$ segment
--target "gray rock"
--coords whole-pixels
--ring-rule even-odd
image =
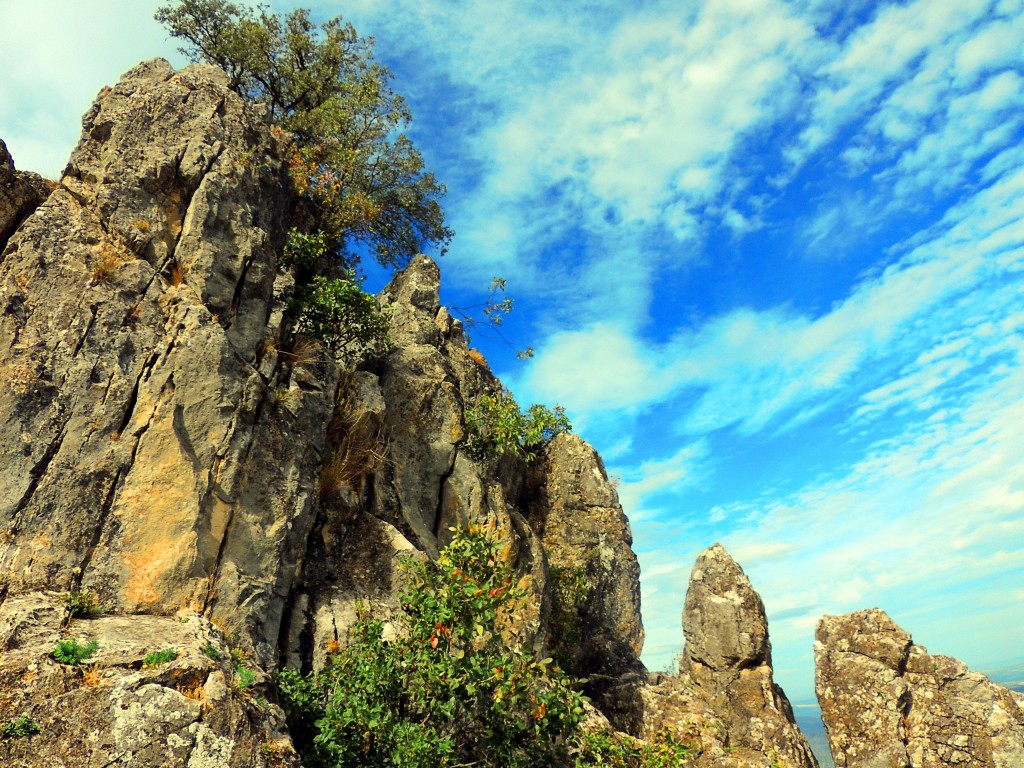
[[[283,711],[257,698],[254,691],[240,686],[231,662],[227,640],[217,628],[198,615],[184,611],[176,617],[137,616],[105,616],[67,621],[67,604],[59,594],[29,593],[8,599],[0,607],[0,627],[15,622],[27,611],[60,618],[58,622],[39,619],[51,635],[5,640],[0,660],[0,724],[28,716],[40,727],[37,735],[0,739],[0,762],[12,766],[85,766],[96,768],[117,764],[144,766],[192,766],[196,768],[299,767],[298,757],[285,733]],[[56,663],[51,654],[58,639],[73,639],[84,644],[93,639],[99,644],[93,656],[80,666]],[[177,650],[177,659],[155,666],[142,664],[149,653],[167,649]],[[257,686],[267,678],[257,673]]]
[[[34,173],[17,171],[12,158],[4,142],[0,138],[0,260],[10,238],[25,219],[49,197],[54,185]]]
[[[644,732],[648,737],[662,728],[674,729],[703,751],[696,766],[771,766],[775,764],[800,768],[817,768],[817,762],[797,724],[785,693],[773,681],[767,621],[763,603],[740,567],[718,543],[701,552],[692,570],[682,618],[686,643],[680,661],[680,670],[677,676],[658,676],[641,692],[644,706]]]
[[[618,729],[635,734],[639,730],[637,686],[646,680],[647,672],[639,657],[643,645],[644,633],[640,610],[639,565],[631,546],[632,540],[629,524],[601,460],[592,447],[573,434],[556,435],[533,466],[527,520],[540,537],[550,569],[551,619],[549,623],[548,643],[558,660],[573,674],[586,679],[585,691]]]
[[[83,133],[60,186],[12,237],[0,268],[0,459],[6,471],[0,481],[0,579],[6,592],[91,589],[116,612],[170,613],[188,605],[234,625],[240,643],[255,646],[264,662],[273,660],[285,604],[313,518],[315,486],[334,389],[331,377],[297,384],[297,374],[279,367],[269,382],[258,370],[260,352],[278,331],[266,325],[275,303],[274,278],[290,192],[277,141],[212,67],[193,66],[177,73],[162,59],[133,68],[113,89],[104,89],[83,120]]]
[[[839,616],[823,616],[816,630],[816,689],[836,768],[931,768],[935,766],[978,766],[982,768],[1024,765],[1024,696],[995,684],[951,657],[931,655],[879,609],[872,609]]]

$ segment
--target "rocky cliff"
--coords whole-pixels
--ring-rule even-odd
[[[290,341],[282,326],[289,277],[277,267],[291,199],[281,140],[232,93],[217,69],[195,66],[178,72],[159,59],[138,66],[101,94],[84,118],[82,136],[57,187],[16,172],[3,152],[4,245],[0,263],[0,525],[0,723],[35,722],[39,734],[0,740],[5,765],[280,765],[296,761],[278,709],[258,695],[268,670],[285,663],[307,669],[322,664],[326,647],[344,640],[358,601],[385,615],[396,608],[399,555],[435,556],[452,526],[485,523],[505,541],[504,553],[535,597],[519,617],[520,640],[543,651],[552,645],[551,572],[574,568],[586,598],[559,608],[562,620],[587,626],[589,641],[571,656],[579,674],[641,670],[638,569],[624,516],[597,454],[578,438],[563,435],[535,461],[474,459],[466,451],[466,404],[499,385],[485,364],[471,356],[460,326],[438,303],[439,271],[430,259],[420,257],[385,290],[395,351],[362,370],[343,370],[309,339]],[[51,653],[59,640],[97,645],[86,666],[58,664]],[[177,658],[154,664],[150,653],[174,649]],[[103,609],[89,613],[85,595]]]
[[[795,721],[790,703],[781,688],[774,683],[767,620],[763,603],[740,567],[719,543],[701,552],[691,573],[682,619],[685,644],[677,675],[659,677],[641,689],[643,733],[648,736],[664,726],[686,734],[704,750],[695,765],[743,768],[817,768],[817,762]]]
[[[1007,768],[1024,765],[1024,696],[997,685],[950,657],[930,654],[880,610],[872,609],[839,616],[824,616],[816,629],[816,688],[831,749],[837,768],[938,768],[942,766],[968,766],[982,768]]]

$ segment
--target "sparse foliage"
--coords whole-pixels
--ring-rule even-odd
[[[469,335],[478,332],[486,336],[488,331],[497,337],[509,347],[515,349],[514,345],[507,339],[500,328],[505,318],[514,308],[514,300],[504,293],[508,282],[503,277],[495,276],[489,287],[489,294],[485,300],[477,304],[465,306],[451,306],[451,311],[461,319]],[[520,359],[532,358],[534,353],[531,347],[516,351],[516,356]],[[480,319],[477,311],[482,312],[484,319]]]
[[[477,405],[466,408],[466,419],[469,435],[466,445],[468,452],[476,458],[497,458],[506,454],[517,455],[527,460],[532,458],[534,449],[546,443],[558,434],[572,431],[572,425],[563,407],[557,405],[552,408],[536,403],[523,413],[509,390],[503,388],[495,393],[486,393],[480,397]]]
[[[72,665],[76,665],[92,657],[92,656],[98,648],[98,642],[93,640],[84,645],[79,643],[72,638],[71,640],[59,641],[52,653],[53,658],[60,663]]]
[[[16,719],[9,721],[0,727],[0,735],[4,738],[19,738],[29,736],[40,732],[40,728],[37,722],[30,717],[24,715]]]

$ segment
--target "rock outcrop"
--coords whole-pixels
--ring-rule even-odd
[[[505,556],[536,598],[524,603],[510,639],[546,653],[556,640],[552,617],[588,629],[582,650],[562,649],[582,671],[594,674],[598,704],[625,679],[642,679],[638,569],[625,517],[596,452],[575,436],[557,439],[536,459],[472,457],[466,450],[466,408],[501,385],[477,355],[471,355],[460,323],[439,305],[439,268],[420,256],[381,295],[390,308],[393,351],[354,370],[339,367],[316,343],[287,333],[286,301],[291,279],[277,264],[289,222],[292,192],[285,167],[286,143],[228,87],[223,72],[199,65],[176,72],[162,59],[141,64],[99,95],[84,119],[82,137],[57,188],[46,199],[17,205],[0,265],[0,524],[0,724],[30,718],[42,731],[26,740],[0,738],[0,762],[12,765],[293,765],[295,757],[265,677],[283,663],[306,669],[322,666],[327,647],[344,642],[359,603],[385,616],[396,609],[404,556],[434,557],[454,526],[484,524],[502,538]],[[94,668],[60,664],[51,655],[58,640],[98,641]],[[92,595],[105,611],[101,617],[72,617],[68,595]],[[581,599],[553,603],[552,576],[571,573]],[[24,177],[3,173],[0,166],[0,191],[21,201]],[[174,648],[178,658],[151,668],[142,662],[149,653]]]
[[[719,543],[702,551],[692,570],[683,615],[684,646],[678,676],[661,676],[641,691],[644,705],[644,736],[665,727],[680,733],[704,751],[696,766],[816,768],[817,763],[809,746],[796,725],[790,703],[781,688],[773,682],[767,621],[763,603],[740,567]]]
[[[54,186],[37,174],[17,171],[12,158],[5,143],[0,139],[0,253],[2,253],[10,237],[24,219],[46,200]]]
[[[941,766],[996,768],[1024,765],[1024,696],[995,684],[951,657],[930,654],[880,610],[872,609],[839,616],[824,616],[816,629],[816,690],[836,768],[937,768]]]

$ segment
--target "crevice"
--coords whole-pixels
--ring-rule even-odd
[[[236,505],[232,502],[222,538],[219,544],[212,571],[209,575],[209,586],[205,601],[206,611],[209,611],[216,594],[220,570],[231,532],[235,515]],[[261,390],[260,397],[254,410],[252,422],[253,435],[248,442],[244,455],[239,457],[239,464],[240,468],[246,467],[252,448],[255,431],[255,427],[259,422],[266,400],[266,390]],[[211,476],[211,487],[215,484]],[[202,505],[205,505],[205,497]],[[230,435],[231,431],[226,434]]]
[[[453,474],[458,456],[460,443],[456,443],[453,448],[451,460],[447,469],[441,476],[438,488],[438,498],[432,528],[432,532],[436,540],[440,535],[440,529],[443,516],[443,506],[445,486]]]
[[[132,417],[138,398],[140,384],[145,376],[150,372],[157,359],[157,353],[154,352],[145,362],[133,387],[125,413],[117,430],[118,433],[123,433],[126,429]]]
[[[222,146],[213,156],[203,171],[197,184],[189,192],[182,207],[181,228],[168,247],[168,257],[163,264],[164,268],[175,257],[177,248],[185,231],[185,222],[193,205],[194,199],[207,175],[211,172],[214,165],[224,152],[226,147]],[[184,159],[184,155],[178,158],[175,170],[175,177],[181,178],[181,164]]]
[[[255,258],[251,253],[248,258],[244,260],[242,269],[234,289],[232,299],[229,308],[229,319],[225,326],[225,330],[230,329],[236,319],[247,277],[247,274]]]
[[[107,520],[111,512],[118,485],[126,471],[119,469],[115,474],[111,485],[102,504],[94,535],[86,550],[77,573],[73,578],[74,590],[78,592],[96,550],[102,538],[103,532],[106,527]]]
[[[91,316],[88,322],[85,330],[76,345],[72,353],[72,357],[77,357],[83,347],[85,342],[95,323],[97,315],[97,305],[94,304],[90,306]]]
[[[13,530],[16,534],[20,529],[17,524],[17,518],[29,504],[36,490],[41,479],[47,471],[48,467],[59,450],[66,435],[67,425],[65,424],[58,435],[50,444],[41,458],[28,473],[31,479],[28,487],[22,497],[16,505],[12,515]]]

